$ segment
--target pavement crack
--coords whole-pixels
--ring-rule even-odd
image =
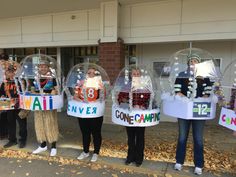
[[[164,176],[166,176],[169,164],[167,163],[166,167],[164,171]]]

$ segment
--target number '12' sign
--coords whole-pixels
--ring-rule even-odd
[[[193,117],[208,117],[210,116],[211,104],[212,103],[206,102],[194,102],[193,105]]]

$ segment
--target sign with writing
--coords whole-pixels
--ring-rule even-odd
[[[210,115],[211,107],[211,103],[209,102],[193,102],[193,110],[192,108],[193,112],[193,117],[209,117]]]
[[[216,103],[209,101],[204,101],[201,99],[196,99],[193,101],[186,101],[175,99],[171,100],[163,100],[163,107],[162,105],[163,112],[164,114],[175,118],[179,118],[189,120],[207,120],[214,119],[215,117],[216,107]]]
[[[144,127],[153,126],[159,124],[160,116],[160,111],[159,109],[145,110],[142,111],[138,110],[134,110],[130,111],[129,109],[124,109],[113,105],[112,108],[112,121],[113,123],[125,126],[134,127]]]
[[[18,98],[11,98],[13,99],[7,98],[0,98],[0,110],[10,110],[15,109],[15,105],[17,104],[18,100]]]
[[[223,126],[232,130],[236,131],[236,114],[233,110],[227,109],[222,107],[220,116],[219,120],[219,124]]]
[[[97,90],[94,88],[87,88],[83,90],[82,88],[78,88],[77,90],[78,94],[77,92],[78,97],[82,100],[84,100],[86,96],[88,102],[93,102],[97,100],[98,98],[98,94],[99,96],[98,90]]]
[[[20,103],[19,106],[21,109],[29,110],[33,111],[38,110],[50,110],[59,109],[63,107],[63,96],[61,95],[35,95],[37,94],[32,95],[28,95],[20,94],[19,97],[20,98],[19,103]]]
[[[105,101],[87,102],[78,101],[74,100],[70,100],[68,103],[67,112],[67,114],[74,117],[83,118],[95,118],[100,117],[104,115],[105,105]]]

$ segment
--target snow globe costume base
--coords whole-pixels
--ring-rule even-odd
[[[1,95],[0,104],[0,110],[4,111],[4,113],[0,113],[5,116],[6,115],[7,120],[7,124],[4,126],[7,126],[8,134],[8,138],[9,142],[4,145],[4,148],[8,148],[12,146],[17,144],[16,127],[16,122],[18,122],[19,128],[19,136],[20,134],[19,143],[19,148],[21,148],[25,147],[27,138],[27,123],[26,119],[21,119],[18,114],[19,114],[20,109],[19,108],[19,96],[17,90],[17,82],[14,78],[19,65],[18,63],[9,59],[7,60],[1,60],[0,63],[0,80],[1,84],[0,89],[0,97]]]
[[[213,57],[206,51],[200,49],[194,48],[189,48],[177,52],[171,56],[170,61],[163,69],[160,79],[162,90],[162,96],[161,94],[163,105],[162,107],[164,115],[165,114],[172,117],[177,117],[182,119],[195,120],[209,120],[215,118],[216,104],[218,100],[212,89],[214,81],[219,80],[221,75],[219,70],[216,66]],[[165,77],[166,73],[168,73],[169,77]]]
[[[81,160],[89,156],[89,149],[91,138],[93,136],[94,150],[91,162],[97,161],[101,146],[102,141],[101,130],[103,121],[103,117],[105,108],[105,101],[109,94],[110,90],[110,81],[108,76],[104,69],[97,65],[92,63],[83,63],[75,66],[71,69],[67,77],[66,82],[65,91],[67,95],[68,101],[67,114],[74,118],[78,118],[80,129],[82,134],[83,144],[83,152],[79,155],[77,159]]]
[[[33,152],[36,154],[47,150],[46,141],[52,144],[51,154],[53,157],[56,153],[56,143],[58,139],[59,132],[58,128],[57,115],[57,109],[62,108],[63,104],[63,97],[61,89],[61,77],[60,68],[57,63],[56,60],[46,55],[39,54],[35,54],[26,57],[21,63],[21,67],[17,74],[18,83],[21,88],[20,93],[20,108],[27,110],[34,111],[34,117],[36,136],[39,143],[41,143],[40,147]]]
[[[120,73],[116,80],[112,93],[113,104],[112,109],[112,119],[113,123],[118,124],[123,126],[136,127],[144,127],[157,125],[159,122],[159,112],[160,114],[159,108],[157,104],[156,93],[157,89],[156,88],[156,84],[154,83],[153,74],[143,66],[138,66],[133,65],[124,68]]]
[[[204,166],[203,136],[204,134],[205,121],[215,118],[216,104],[218,100],[212,89],[213,83],[219,79],[221,74],[219,70],[216,66],[213,58],[210,53],[204,50],[195,48],[189,48],[177,52],[171,57],[168,65],[164,66],[160,79],[160,84],[162,89],[163,111],[164,114],[172,117],[178,118],[179,133],[176,151],[176,162],[174,169],[181,171],[185,159],[187,142],[189,131],[192,125],[193,142],[194,148],[194,161],[195,169],[194,173],[201,174]],[[167,78],[163,76],[169,75]]]
[[[132,65],[125,68],[121,71],[116,80],[112,93],[113,106],[112,107],[112,119],[113,123],[120,125],[125,126],[128,138],[128,149],[127,158],[124,164],[128,165],[134,162],[137,167],[141,165],[143,161],[144,157],[144,151],[145,143],[144,139],[145,135],[145,127],[157,125],[159,122],[159,108],[156,97],[157,95],[157,87],[154,81],[153,76],[147,68],[143,66]]]

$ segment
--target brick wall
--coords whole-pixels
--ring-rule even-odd
[[[118,38],[117,42],[105,43],[100,43],[100,40],[98,49],[99,53],[99,63],[101,67],[103,67],[108,74],[111,82],[113,84],[120,71],[124,68],[125,62],[125,46],[123,40],[119,39]]]

